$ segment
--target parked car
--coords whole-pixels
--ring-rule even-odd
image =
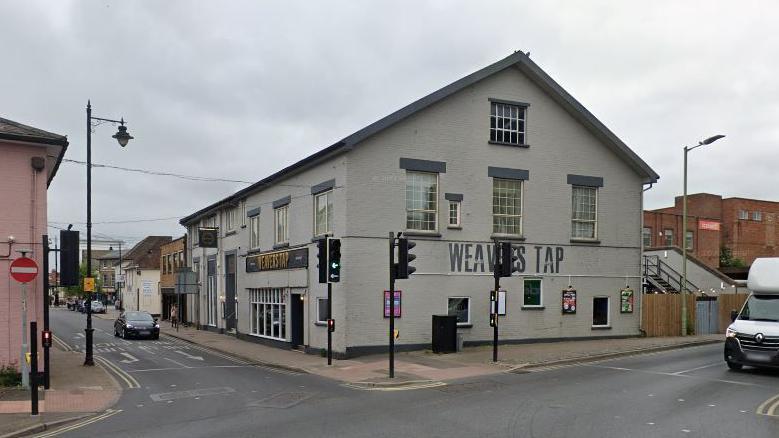
[[[72,297],[68,297],[66,300],[66,305],[68,310],[76,310],[76,299]]]
[[[92,313],[106,313],[106,306],[101,302],[97,300],[93,300],[91,304],[91,309]]]
[[[86,301],[82,299],[78,299],[80,300],[77,300],[76,308],[79,312],[84,313],[86,312],[86,308],[85,305]]]
[[[160,327],[156,320],[148,312],[140,311],[126,311],[117,318],[114,324],[114,336],[121,337],[124,339],[128,339],[132,337],[147,337],[153,339],[159,339],[159,335]]]

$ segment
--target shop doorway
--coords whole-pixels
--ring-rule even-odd
[[[225,330],[230,331],[235,330],[236,326],[236,256],[235,254],[225,255],[226,275],[225,304],[224,312],[225,316]]]
[[[302,295],[300,294],[290,294],[290,322],[291,344],[292,348],[299,348],[303,346],[304,340],[303,332],[304,328],[304,309]]]

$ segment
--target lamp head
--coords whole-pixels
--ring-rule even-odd
[[[125,147],[129,141],[135,137],[130,136],[124,123],[123,119],[121,119],[120,125],[116,134],[111,137],[116,139],[121,147]]]
[[[700,142],[700,145],[707,145],[712,143],[720,139],[725,137],[725,135],[716,135],[711,137],[710,137]]]

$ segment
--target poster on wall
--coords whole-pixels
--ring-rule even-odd
[[[143,292],[144,295],[149,296],[152,294],[152,282],[148,280],[143,280],[142,284]]]
[[[631,288],[627,287],[620,291],[620,313],[633,313],[634,301],[634,292]]]
[[[577,293],[576,289],[569,288],[562,291],[562,305],[561,309],[563,314],[576,314],[577,297]]]
[[[401,299],[402,291],[395,291],[394,296],[394,317],[397,318],[401,317]],[[390,299],[390,292],[385,290],[384,293],[384,317],[389,319],[390,315],[390,305],[391,307]]]

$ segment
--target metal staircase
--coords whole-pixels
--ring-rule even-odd
[[[668,293],[679,293],[682,289],[682,275],[660,259],[657,255],[651,256],[643,255],[643,275],[648,288],[647,292]],[[700,291],[698,287],[687,279],[685,288],[688,293],[694,293]]]

